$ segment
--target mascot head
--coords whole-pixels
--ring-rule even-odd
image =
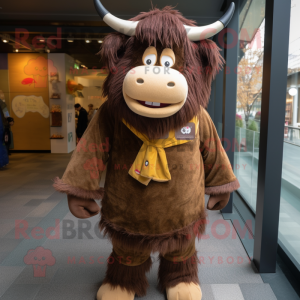
[[[172,130],[177,129],[187,124],[199,111],[201,106],[206,107],[208,103],[211,90],[211,82],[222,66],[223,60],[215,43],[208,39],[222,30],[230,21],[234,12],[234,3],[231,4],[228,10],[220,20],[210,25],[201,27],[195,26],[195,22],[185,18],[176,10],[166,6],[163,10],[154,9],[146,13],[142,13],[128,21],[117,18],[108,12],[103,6],[99,0],[94,0],[96,10],[106,23],[118,32],[106,35],[100,53],[109,72],[103,87],[104,96],[108,96],[108,103],[109,111],[116,117],[121,120],[123,119],[135,128],[150,138],[157,138]]]

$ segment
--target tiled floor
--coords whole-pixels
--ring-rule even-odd
[[[95,299],[95,295],[104,277],[106,267],[104,262],[111,252],[111,243],[98,232],[99,215],[88,220],[79,220],[72,216],[67,207],[66,195],[60,194],[54,191],[51,180],[56,176],[61,176],[71,155],[47,154],[12,154],[10,164],[6,169],[0,170],[0,294],[2,300],[53,299]],[[247,255],[240,241],[236,235],[231,222],[223,219],[220,212],[209,212],[209,221],[206,238],[197,243],[198,257],[202,263],[199,267],[199,276],[203,293],[203,300],[277,300],[269,284],[264,283],[261,276],[253,271]],[[159,293],[157,287],[157,274],[158,266],[157,255],[153,255],[154,264],[148,276],[150,285],[147,296],[140,299],[166,299],[164,295]],[[39,269],[33,259],[40,254],[45,257],[46,267]],[[30,251],[42,246],[42,252],[32,255]],[[31,260],[26,259],[31,256]]]

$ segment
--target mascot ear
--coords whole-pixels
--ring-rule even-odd
[[[102,44],[102,47],[99,53],[100,54],[105,66],[107,66],[109,70],[116,67],[117,64],[122,57],[125,51],[125,49],[126,43],[129,37],[123,34],[116,32],[110,34],[106,36]]]
[[[200,61],[201,61],[202,69],[202,73],[204,74],[205,82],[206,84],[210,86],[212,81],[218,73],[223,67],[225,61],[224,60],[220,53],[220,50],[216,44],[211,40],[206,39],[208,40],[203,40],[197,43],[197,49]]]

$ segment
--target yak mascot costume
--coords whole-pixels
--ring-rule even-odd
[[[159,288],[166,292],[168,300],[200,300],[202,296],[197,273],[198,263],[194,239],[204,233],[206,216],[204,194],[211,195],[206,208],[218,211],[226,206],[231,192],[237,189],[239,185],[212,121],[205,109],[210,96],[212,80],[224,63],[214,42],[208,39],[226,27],[234,12],[234,2],[220,20],[208,26],[196,27],[195,22],[185,18],[177,11],[167,7],[140,14],[129,21],[119,19],[108,12],[98,0],[94,0],[97,12],[109,26],[116,30],[105,38],[100,53],[109,71],[102,92],[108,99],[100,108],[88,127],[72,156],[63,177],[55,179],[54,187],[59,191],[67,194],[70,211],[78,218],[87,218],[101,213],[100,227],[109,237],[113,246],[104,281],[97,294],[97,300],[133,300],[135,296],[145,295],[148,285],[146,274],[151,268],[151,252],[159,252],[160,264],[158,274]],[[101,176],[106,168],[106,177],[104,189],[99,187]],[[101,211],[94,199],[101,199]]]

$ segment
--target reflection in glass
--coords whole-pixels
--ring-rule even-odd
[[[264,20],[265,8],[265,1],[261,0],[255,0],[251,1],[247,1],[240,15],[240,56],[238,57],[237,76],[237,109],[236,113],[235,152],[235,164],[234,169],[241,186],[239,192],[253,210],[254,212],[256,208],[257,180],[258,174],[259,145],[260,129],[261,102],[264,44],[264,32],[265,24]]]

